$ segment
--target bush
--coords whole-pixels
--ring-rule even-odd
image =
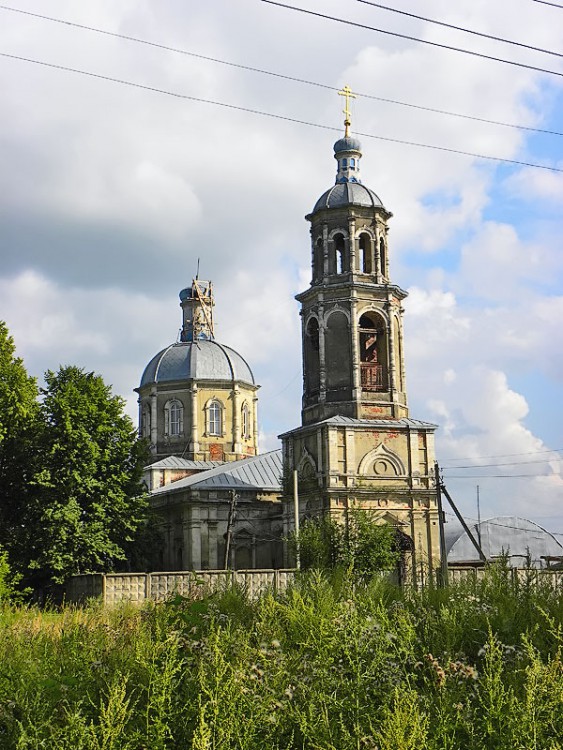
[[[333,571],[338,568],[344,568],[363,581],[380,571],[395,569],[400,559],[399,543],[397,530],[388,524],[375,521],[367,511],[355,508],[350,510],[341,524],[328,514],[319,519],[307,520],[302,524],[298,537],[294,533],[290,538],[290,548],[295,556],[299,548],[301,568]]]

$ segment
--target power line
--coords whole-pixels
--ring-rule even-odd
[[[556,460],[560,460],[558,456],[557,458],[547,459],[542,459],[527,461],[512,462],[500,463],[464,465],[443,467],[445,471],[461,469],[477,469],[494,467],[513,466],[517,466],[542,463],[549,463]]]
[[[495,475],[491,474],[477,475],[478,474],[470,475],[449,475],[447,480],[454,479],[469,479],[473,480],[479,478],[479,479],[500,478],[506,479],[523,478],[552,477],[550,476],[561,476],[560,473],[553,472],[550,474],[511,474]]]
[[[518,456],[539,455],[547,453],[556,453],[563,452],[563,448],[559,449],[548,449],[540,451],[531,451],[527,452],[506,454],[482,456],[469,456],[446,459],[441,459],[440,467],[443,461],[479,460],[483,460],[497,458],[502,458]]]
[[[175,98],[209,104],[247,113],[330,131],[339,132],[339,128],[254,109],[215,100],[206,99],[129,81],[88,71],[11,54],[0,52],[0,56],[58,70],[66,71],[93,78],[152,92],[174,97]],[[356,135],[392,143],[440,151],[490,161],[547,170],[552,172],[563,173],[563,169],[551,166],[487,155],[480,154],[433,144],[428,144],[383,136],[370,133],[357,132]]]
[[[518,67],[563,77],[563,72],[560,72],[542,68],[535,66],[481,53],[463,48],[451,46],[412,36],[381,29],[357,22],[324,14],[317,12],[282,3],[275,0],[259,0],[262,2],[291,10],[356,27],[399,38],[417,42],[435,47],[458,52],[472,56]]]
[[[0,5],[0,10],[9,11],[76,28],[156,48],[238,69],[252,72],[336,92],[340,91],[338,87],[285,74],[204,55],[187,50],[140,38],[109,31],[98,27],[94,27],[3,5]],[[563,132],[511,123],[474,116],[378,96],[360,92],[355,92],[358,97],[453,117],[520,130],[558,136],[563,136]]]
[[[548,5],[556,8],[563,9],[563,5],[551,2],[548,2],[548,0],[534,0],[532,1],[538,2],[542,4]]]
[[[501,37],[480,32],[426,17],[402,10],[394,8],[374,2],[371,0],[357,0],[358,2],[384,10],[424,21],[428,23],[463,32],[469,34],[526,49],[558,57],[563,59],[563,54],[555,51],[530,45]]]

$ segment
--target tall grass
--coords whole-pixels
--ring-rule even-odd
[[[71,750],[130,750],[179,748],[209,750],[283,748],[411,750],[425,748],[439,750],[562,750],[563,730],[563,593],[540,583],[513,583],[502,569],[492,569],[483,581],[457,585],[445,590],[403,591],[380,581],[358,586],[343,575],[332,580],[311,572],[282,595],[268,594],[252,603],[240,591],[230,590],[201,601],[178,599],[159,606],[105,610],[98,606],[48,611],[4,606],[0,611],[0,748]]]

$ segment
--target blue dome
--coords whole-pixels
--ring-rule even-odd
[[[364,206],[371,208],[384,208],[380,198],[371,190],[362,184],[354,182],[347,182],[336,184],[322,195],[316,203],[314,208],[313,213],[323,209],[336,208],[352,205]]]
[[[346,136],[342,138],[335,142],[334,146],[334,150],[335,154],[345,151],[356,151],[361,152],[361,144],[359,140],[350,136]]]
[[[184,380],[199,380],[240,381],[255,385],[254,377],[246,361],[233,349],[215,341],[205,340],[199,340],[195,342],[178,342],[159,352],[147,365],[141,379],[140,388],[148,384]]]

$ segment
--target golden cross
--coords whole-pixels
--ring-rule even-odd
[[[349,130],[351,123],[351,113],[349,107],[349,100],[352,98],[357,98],[348,85],[346,85],[338,94],[345,97],[345,109],[342,111],[345,115],[345,137],[349,136]]]

